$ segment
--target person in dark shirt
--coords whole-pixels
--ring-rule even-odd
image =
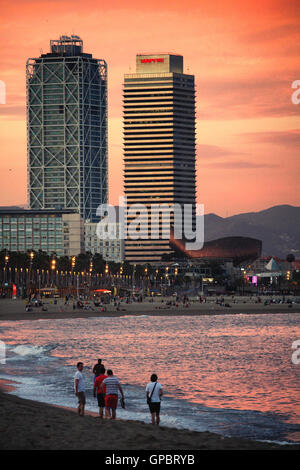
[[[98,363],[95,364],[93,368],[94,380],[95,382],[96,377],[98,377],[100,375],[102,367],[104,367],[102,363],[102,359],[98,359]]]

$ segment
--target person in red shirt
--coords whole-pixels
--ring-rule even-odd
[[[99,414],[100,418],[103,418],[103,413],[105,405],[105,395],[106,389],[105,384],[102,390],[101,389],[101,385],[104,379],[108,377],[105,374],[105,369],[103,365],[99,370],[100,374],[95,378],[93,392],[94,393],[94,397],[96,397],[96,390],[97,392],[97,397],[99,409]]]

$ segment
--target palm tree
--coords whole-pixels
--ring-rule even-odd
[[[34,269],[38,269],[40,270],[44,269],[45,270],[49,270],[50,268],[50,257],[47,253],[42,251],[43,250],[39,250],[35,255],[32,262],[32,266]]]
[[[95,255],[94,253],[92,260],[93,264],[93,268],[95,272],[99,274],[103,274],[105,270],[105,261],[100,253],[96,253]]]
[[[91,253],[87,252],[88,253],[81,253],[77,256],[76,261],[76,270],[81,272],[85,271],[88,272],[89,270],[91,258]]]
[[[127,261],[124,261],[122,265],[123,269],[123,274],[126,275],[131,275],[133,274],[134,266]]]
[[[71,267],[71,261],[69,257],[67,256],[61,256],[57,261],[57,269],[60,271],[70,271]]]
[[[28,268],[30,265],[30,258],[29,253],[19,252],[10,252],[9,255],[9,260],[7,264],[11,267],[14,268]]]

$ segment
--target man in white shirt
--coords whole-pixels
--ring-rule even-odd
[[[163,389],[161,383],[157,382],[158,378],[156,374],[152,374],[151,378],[151,382],[147,384],[146,389],[146,395],[152,419],[152,424],[159,425],[160,419],[160,410],[161,398],[163,394]]]
[[[86,401],[85,394],[85,382],[84,377],[82,373],[83,367],[83,363],[78,361],[77,366],[77,372],[76,372],[74,377],[75,395],[77,396],[78,400],[78,414],[82,416],[84,416],[84,409]]]

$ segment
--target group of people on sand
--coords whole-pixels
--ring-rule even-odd
[[[100,307],[101,312],[106,311],[106,307],[102,298],[100,299],[102,300],[96,299],[95,298],[93,302],[94,306],[91,305],[88,297],[84,298],[84,296],[80,295],[79,294],[79,298],[75,298],[71,295],[66,295],[64,305],[67,306],[69,305],[69,301],[72,300],[73,310],[79,309],[86,310],[90,310],[94,311],[94,308],[95,307]]]
[[[42,300],[35,296],[31,294],[30,293],[28,300],[28,301],[25,307],[25,311],[28,312],[32,312],[33,310],[33,308],[42,307],[42,311],[47,311],[47,307],[45,305],[42,301]]]
[[[100,418],[112,419],[116,419],[116,412],[118,404],[119,391],[121,395],[120,405],[125,409],[125,399],[123,390],[119,379],[113,373],[111,369],[106,370],[100,358],[93,368],[93,394],[95,398],[97,397]],[[163,386],[158,382],[158,378],[156,374],[152,374],[150,381],[146,386],[146,398],[152,420],[152,425],[159,425],[160,419],[160,410],[161,398],[163,394]],[[78,400],[78,415],[84,416],[86,400],[86,388],[84,375],[82,373],[84,366],[83,362],[77,362],[77,370],[74,377],[75,394]]]

